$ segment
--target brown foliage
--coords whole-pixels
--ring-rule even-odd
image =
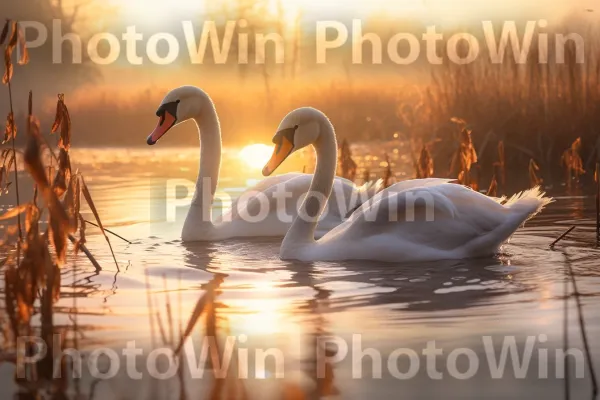
[[[561,159],[561,164],[564,166],[566,173],[567,184],[570,185],[572,180],[578,181],[580,176],[584,174],[583,163],[580,153],[581,147],[581,138],[578,137],[571,145],[568,149],[563,152]]]
[[[426,144],[421,148],[420,154],[416,163],[415,162],[416,177],[417,179],[433,177],[434,169],[433,159]]]
[[[42,144],[39,129],[39,124],[34,117],[30,117],[29,126],[29,131],[30,135],[24,156],[25,165],[27,170],[34,180],[40,191],[50,214],[50,228],[52,233],[51,238],[55,248],[59,263],[63,263],[66,257],[66,246],[67,236],[75,231],[74,227],[62,205],[57,195],[50,185],[46,176],[45,168],[41,160],[41,150]]]
[[[67,189],[67,185],[71,180],[71,169],[70,158],[68,152],[64,148],[60,148],[59,153],[59,164],[58,168],[53,184],[53,189],[58,197],[60,197],[64,194]]]
[[[21,27],[17,23],[17,27],[18,43],[20,56],[18,62],[19,65],[25,65],[29,63],[29,55],[24,34],[24,33]]]
[[[5,126],[4,137],[2,143],[3,144],[16,137],[17,131],[17,129],[14,120],[14,115],[12,111],[8,114],[5,124]]]
[[[51,129],[51,133],[56,133],[60,127],[60,136],[59,147],[67,151],[69,150],[71,142],[71,121],[69,112],[64,102],[64,94],[59,94],[57,103],[55,119]]]
[[[4,84],[8,84],[12,78],[13,72],[12,55],[13,51],[16,46],[18,42],[18,26],[16,22],[11,22],[11,31],[10,38],[5,48],[4,58],[5,62],[5,72],[2,81]]]
[[[460,132],[460,144],[453,157],[450,169],[450,176],[457,176],[459,183],[470,186],[471,182],[470,174],[472,165],[478,162],[478,157],[473,144],[471,135],[472,131],[464,126]],[[453,118],[453,122],[457,123],[458,120],[461,125],[465,122],[459,119]]]

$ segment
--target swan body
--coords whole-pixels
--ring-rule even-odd
[[[312,175],[295,173],[266,178],[255,186],[247,190],[232,203],[231,209],[213,220],[211,216],[211,209],[218,181],[221,158],[221,134],[219,122],[215,107],[208,94],[196,87],[184,86],[173,90],[166,95],[156,113],[160,122],[147,139],[147,143],[152,146],[171,128],[190,119],[194,120],[198,128],[201,143],[199,172],[193,199],[182,229],[182,241],[211,241],[239,237],[284,236],[298,212],[298,206],[311,185]],[[380,183],[371,183],[358,187],[346,179],[336,178],[333,184],[333,195],[328,203],[327,212],[323,214],[315,231],[316,236],[320,236],[343,221],[350,210],[355,209],[380,189]],[[276,194],[286,194],[278,199]]]
[[[398,183],[378,193],[362,205],[347,219],[316,241],[312,233],[316,226],[314,222],[297,218],[284,238],[280,251],[280,258],[305,261],[374,260],[390,262],[403,261],[425,261],[493,256],[502,244],[526,221],[537,213],[551,201],[538,187],[521,193],[508,200],[488,197],[447,179],[430,178],[410,180]],[[337,146],[333,127],[325,115],[313,108],[302,108],[289,113],[281,123],[278,132],[286,132],[287,139],[276,136],[274,140],[290,140],[293,150],[313,144],[317,154],[317,166],[309,193],[317,193],[326,197],[330,192],[335,165]],[[302,205],[303,212],[314,215],[320,212],[322,205],[308,194]],[[275,154],[263,171],[267,175],[286,158]]]

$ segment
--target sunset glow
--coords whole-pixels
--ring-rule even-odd
[[[239,155],[241,160],[249,167],[255,169],[262,169],[271,156],[272,151],[272,147],[262,144],[253,144],[245,147],[240,151]]]

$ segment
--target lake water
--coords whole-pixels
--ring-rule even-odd
[[[236,337],[236,364],[242,364],[238,349],[248,349],[249,379],[226,381],[229,398],[245,398],[231,388],[245,388],[248,399],[315,398],[326,394],[346,399],[521,398],[566,398],[562,367],[565,327],[568,335],[571,398],[592,399],[590,366],[585,356],[573,287],[565,285],[566,272],[571,268],[576,279],[592,360],[600,369],[600,252],[594,238],[593,198],[579,195],[566,196],[557,191],[557,201],[515,234],[497,258],[416,264],[364,262],[321,262],[306,264],[278,260],[279,239],[233,240],[184,246],[178,238],[186,209],[179,209],[174,222],[165,222],[165,196],[174,181],[181,186],[196,179],[198,150],[153,148],[134,150],[72,150],[73,163],[85,176],[104,224],[133,243],[110,237],[120,268],[118,272],[106,243],[95,228],[88,225],[88,247],[104,268],[98,274],[83,255],[70,259],[62,274],[62,297],[56,305],[55,324],[71,330],[76,320],[79,346],[88,356],[97,348],[112,348],[120,354],[130,340],[145,352],[136,362],[143,376],[139,381],[128,376],[123,359],[115,378],[96,382],[86,370],[78,383],[71,380],[67,395],[82,398],[181,398],[179,379],[155,380],[144,367],[151,347],[163,347],[162,336],[177,337],[181,326],[186,325],[207,283],[218,275],[223,278],[215,303],[216,329],[221,338]],[[219,191],[234,197],[260,177],[260,172],[237,160],[237,150],[225,151]],[[201,379],[185,368],[185,389],[189,398],[209,398],[215,383],[208,373]],[[494,373],[494,363],[501,361],[502,346],[508,346],[514,340],[519,358],[531,358],[529,364],[513,366],[513,354],[508,352],[507,367]],[[12,364],[0,364],[0,393],[8,396],[15,391]],[[328,355],[314,360],[314,337],[331,339]],[[265,365],[255,365],[256,349],[275,349]],[[199,350],[206,324],[202,319],[191,336]],[[572,224],[578,228],[551,250],[548,245]],[[393,168],[400,174],[408,172],[408,161],[398,158]],[[289,163],[288,169],[299,169],[310,160],[298,157]],[[161,318],[164,331],[150,321],[148,298],[152,300],[152,318]],[[14,200],[5,194],[0,201],[6,209]],[[283,355],[283,377],[277,375],[279,356]],[[23,198],[28,198],[28,183],[22,183]],[[360,160],[371,163],[376,174],[378,159]],[[317,364],[324,376],[315,380]],[[107,355],[98,362],[108,368]],[[168,323],[168,306],[172,323]]]

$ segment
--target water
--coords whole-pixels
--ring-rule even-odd
[[[159,221],[168,179],[196,180],[197,150],[173,150],[156,148],[135,150],[73,150],[73,164],[84,174],[105,225],[133,243],[129,244],[111,236],[120,271],[116,268],[105,241],[95,228],[88,226],[88,247],[104,268],[98,274],[82,255],[70,259],[62,274],[62,297],[56,305],[55,325],[71,329],[76,320],[80,348],[87,353],[104,346],[120,352],[130,340],[143,349],[162,346],[160,328],[150,325],[147,284],[150,288],[154,317],[160,313],[166,336],[177,335],[181,325],[185,326],[207,282],[220,273],[225,277],[217,297],[217,330],[221,335],[247,339],[238,348],[277,348],[285,357],[285,378],[276,379],[273,358],[262,369],[250,358],[250,379],[243,381],[251,398],[282,398],[282,394],[303,390],[306,394],[315,388],[311,339],[315,335],[336,337],[339,356],[347,345],[347,357],[331,364],[329,379],[319,380],[322,393],[338,393],[340,398],[464,398],[565,397],[560,356],[555,355],[563,347],[565,315],[565,272],[570,265],[576,278],[593,362],[600,369],[600,253],[594,240],[593,198],[580,196],[561,197],[543,213],[520,230],[497,258],[415,264],[364,262],[321,262],[306,264],[278,260],[279,239],[234,240],[188,245],[179,241],[183,210],[172,224]],[[96,398],[179,398],[179,381],[175,378],[158,384],[145,373],[142,380],[132,382],[123,365],[115,378],[97,384],[87,374],[78,385],[85,396],[93,392]],[[485,341],[490,340],[498,360],[503,341],[515,339],[521,357],[533,339],[531,362],[523,377],[516,377],[510,357],[502,379],[495,379],[489,368],[490,350]],[[219,192],[235,196],[260,176],[260,171],[252,169],[236,159],[237,152],[229,149],[224,156]],[[570,398],[591,398],[589,363],[583,361],[583,379],[576,355],[571,357]],[[567,309],[568,347],[584,352],[575,299],[570,295]],[[213,380],[185,378],[189,396],[207,398]],[[10,364],[0,364],[1,393],[11,393],[15,388]],[[433,371],[423,352],[432,340],[441,351]],[[579,227],[553,250],[547,246],[573,223]],[[202,321],[192,334],[198,344],[205,333]],[[300,169],[307,160],[297,157],[288,167]],[[167,323],[167,300],[172,308],[171,325]],[[11,197],[3,196],[0,204],[11,204]],[[397,160],[396,171],[407,167]],[[367,357],[359,354],[369,348]],[[75,383],[68,392],[74,394]]]

